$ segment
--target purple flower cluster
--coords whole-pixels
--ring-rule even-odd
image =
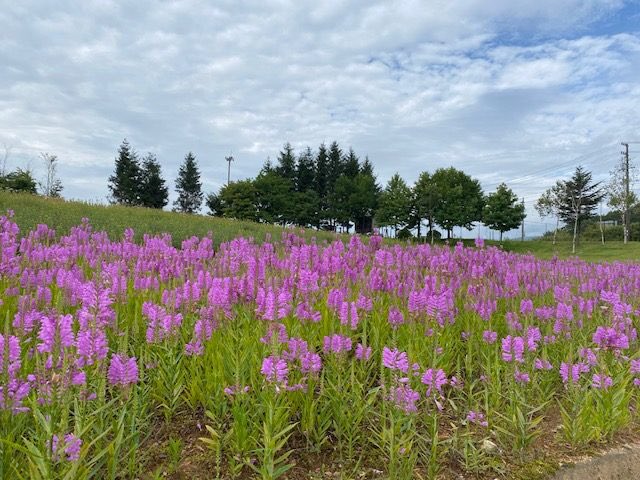
[[[593,336],[593,342],[601,348],[606,349],[615,349],[620,350],[629,348],[629,339],[627,335],[618,331],[612,327],[598,326]]]
[[[467,422],[471,424],[471,423],[479,425],[483,427],[488,427],[488,422],[485,417],[484,413],[477,411],[470,410],[466,417]]]
[[[391,370],[396,370],[403,373],[407,373],[409,369],[409,361],[406,352],[402,352],[395,349],[390,349],[384,346],[382,354],[382,362],[383,366]]]
[[[398,408],[408,413],[417,412],[417,407],[416,403],[420,400],[420,394],[405,383],[399,383],[395,386],[390,388],[388,399],[390,401]]]
[[[525,350],[525,343],[523,338],[518,336],[517,337],[513,337],[510,335],[502,339],[502,357],[504,361],[509,362],[516,361],[514,362],[523,363],[524,361],[523,354]]]
[[[107,375],[108,380],[111,385],[125,388],[138,382],[138,367],[136,357],[127,357],[126,355],[114,354],[111,359]]]
[[[80,459],[80,452],[82,445],[82,440],[74,435],[73,433],[68,433],[63,436],[56,434],[54,434],[50,442],[52,459],[57,462],[61,460],[64,454],[64,460],[70,462],[74,462]]]
[[[287,382],[289,370],[287,363],[284,359],[273,356],[269,356],[264,358],[262,363],[261,372],[267,381],[271,383],[280,383],[284,384]]]
[[[331,353],[338,354],[346,352],[351,351],[352,347],[352,339],[348,337],[339,335],[338,334],[334,334],[330,336],[325,336],[323,340],[323,349],[324,353]]]

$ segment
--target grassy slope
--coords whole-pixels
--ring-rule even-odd
[[[106,230],[112,238],[119,238],[127,227],[133,227],[139,240],[143,233],[170,233],[177,245],[184,239],[194,235],[205,236],[212,230],[216,242],[226,241],[239,235],[250,236],[258,240],[264,239],[266,234],[279,239],[283,229],[275,226],[195,215],[188,215],[142,208],[91,205],[86,203],[47,199],[30,195],[21,195],[0,191],[0,215],[10,209],[15,211],[17,222],[23,232],[33,228],[40,223],[45,223],[61,234],[67,233],[72,226],[78,225],[83,217],[87,217],[96,230]],[[604,246],[599,242],[582,242],[578,248],[578,256],[589,261],[640,260],[640,242],[635,242],[625,245],[619,242],[607,242]],[[555,255],[561,258],[571,257],[571,243],[567,241],[559,241],[555,246],[548,240],[522,241],[505,241],[502,246],[505,250],[523,253],[531,253],[541,258],[551,258]],[[303,235],[308,238],[315,237],[319,240],[330,240],[336,237],[333,233],[308,230]],[[302,230],[286,230],[300,233]],[[497,246],[499,242],[487,242]],[[474,241],[465,241],[467,245]]]
[[[196,215],[189,215],[143,208],[93,205],[81,202],[47,199],[31,195],[17,194],[0,191],[0,215],[4,215],[7,210],[14,210],[15,220],[23,233],[43,223],[56,230],[58,234],[67,234],[71,227],[78,225],[83,217],[88,218],[95,230],[104,230],[113,238],[120,238],[124,230],[130,226],[136,233],[136,239],[140,239],[143,233],[168,233],[172,235],[174,244],[178,245],[184,239],[193,236],[206,236],[211,230],[215,243],[226,241],[241,235],[261,240],[268,234],[279,240],[283,231],[301,233],[307,238],[316,237],[319,241],[335,239],[336,235],[332,233],[297,229],[285,229],[276,226]]]

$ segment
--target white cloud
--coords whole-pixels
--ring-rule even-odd
[[[640,35],[634,31],[600,32],[596,26],[623,7],[622,1],[491,1],[470,0],[425,2],[414,1],[238,2],[189,2],[87,2],[79,7],[72,3],[14,2],[0,13],[0,89],[0,143],[14,144],[13,163],[32,161],[41,149],[60,156],[61,172],[68,196],[94,199],[107,193],[106,183],[118,144],[125,136],[141,152],[155,150],[171,182],[186,151],[193,150],[199,157],[207,188],[215,189],[227,178],[224,157],[232,150],[237,160],[232,169],[233,178],[254,176],[267,156],[274,158],[285,140],[300,148],[334,140],[371,158],[383,182],[397,170],[411,182],[419,171],[452,164],[482,178],[489,190],[502,180],[519,179],[523,172],[543,172],[535,182],[514,181],[518,195],[533,196],[552,178],[557,163],[610,146],[611,155],[589,166],[605,174],[617,154],[616,142],[636,132],[639,118]]]

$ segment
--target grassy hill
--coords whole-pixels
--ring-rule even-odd
[[[284,231],[297,233],[309,239],[314,237],[321,241],[337,238],[336,234],[320,231],[283,228],[277,226],[197,215],[191,215],[137,207],[109,206],[91,204],[83,202],[44,198],[38,196],[0,191],[0,215],[4,215],[9,210],[15,211],[15,220],[23,232],[34,228],[39,224],[46,224],[60,234],[67,234],[71,227],[80,224],[83,217],[87,217],[95,230],[104,230],[113,238],[120,238],[125,229],[131,227],[136,233],[136,239],[141,239],[144,233],[171,233],[175,245],[179,245],[181,241],[194,235],[205,236],[211,231],[216,244],[241,235],[261,241],[268,235],[275,239],[279,239]]]

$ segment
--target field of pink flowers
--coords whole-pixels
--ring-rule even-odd
[[[510,254],[476,241],[476,248],[384,245],[379,237],[315,244],[286,233],[281,240],[258,244],[241,237],[215,248],[210,238],[191,238],[175,249],[168,236],[148,236],[136,244],[129,229],[118,242],[84,222],[62,238],[43,224],[32,232],[20,232],[10,216],[0,217],[0,478],[24,479],[151,478],[180,470],[185,441],[178,437],[169,439],[161,470],[154,470],[147,448],[160,427],[193,420],[208,478],[316,478],[299,466],[312,457],[314,473],[337,466],[343,478],[351,478],[366,467],[380,478],[435,478],[446,469],[480,476],[505,474],[511,464],[537,457],[540,445],[556,443],[577,447],[603,441],[637,426],[640,371],[636,326],[640,296],[640,265],[629,263],[589,264],[576,259],[543,261],[531,256]]]

